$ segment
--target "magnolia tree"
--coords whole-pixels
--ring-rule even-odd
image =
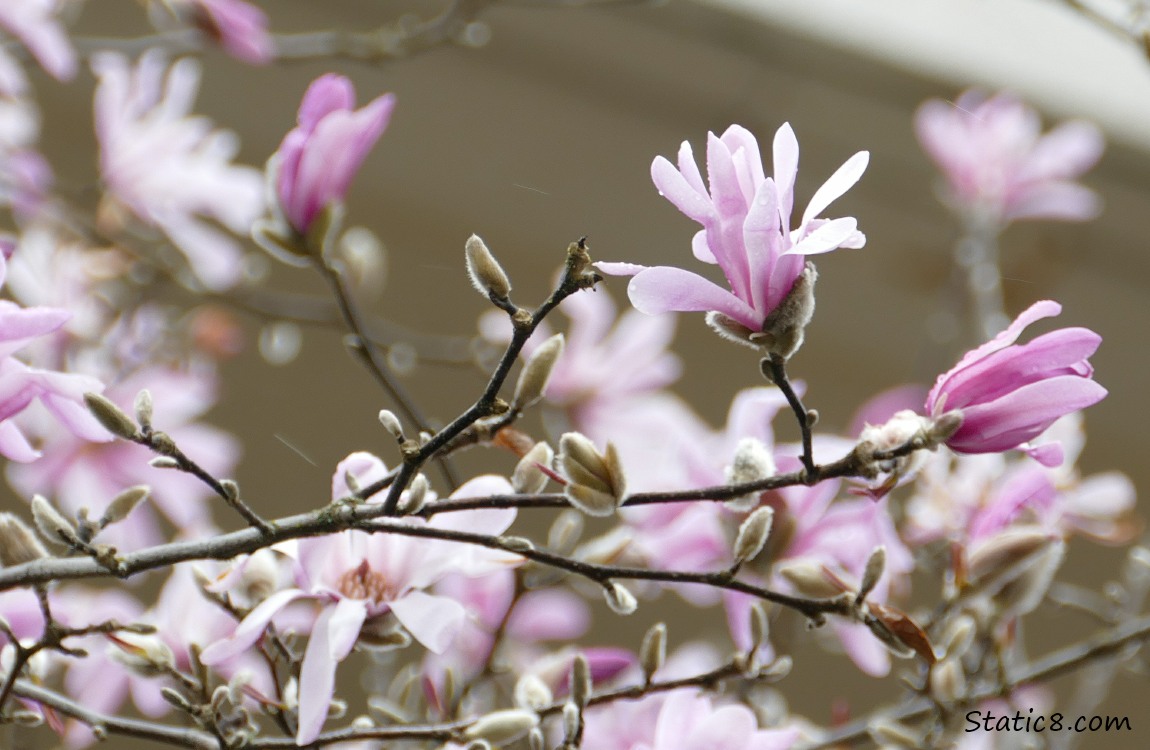
[[[358,297],[371,241],[344,224],[344,200],[398,105],[389,93],[370,92],[362,104],[348,79],[328,72],[302,92],[297,116],[263,170],[236,163],[236,138],[193,111],[199,67],[181,53],[218,45],[242,63],[261,64],[338,47],[354,57],[387,57],[477,35],[478,3],[458,2],[443,16],[366,35],[270,35],[263,12],[242,0],[167,0],[154,6],[157,34],[124,46],[69,38],[56,2],[9,0],[0,5],[0,198],[11,219],[0,263],[7,298],[0,303],[0,451],[15,502],[0,518],[0,732],[59,737],[71,749],[126,736],[184,748],[388,747],[628,750],[783,750],[868,744],[886,747],[990,747],[1066,723],[1044,682],[1084,666],[1112,679],[1117,655],[1150,635],[1141,607],[1150,585],[1150,552],[1137,546],[1106,597],[1057,583],[1068,538],[1131,542],[1133,487],[1119,472],[1084,477],[1074,466],[1084,442],[1080,412],[1107,396],[1089,364],[1102,336],[1086,328],[1050,326],[1061,305],[1041,298],[1013,317],[1004,314],[994,240],[1012,221],[1091,219],[1098,199],[1076,181],[1101,155],[1101,134],[1079,121],[1043,133],[1036,113],[1011,96],[976,94],[924,103],[915,117],[919,140],[944,177],[944,199],[965,231],[956,255],[980,343],[927,388],[897,387],[866,403],[845,435],[820,431],[812,393],[788,369],[816,307],[816,256],[864,248],[866,217],[831,217],[830,206],[864,176],[869,154],[858,152],[795,207],[799,141],[789,124],[762,134],[737,125],[706,135],[703,170],[688,134],[673,162],[652,148],[654,189],[701,228],[655,268],[596,256],[585,238],[570,243],[549,296],[533,305],[514,296],[509,274],[477,234],[461,248],[459,268],[493,307],[481,320],[477,351],[498,351],[471,405],[436,430],[404,388]],[[268,256],[325,280],[351,348],[384,389],[380,439],[331,466],[331,497],[301,499],[312,511],[278,518],[268,498],[249,497],[235,481],[237,439],[200,420],[217,397],[217,361],[238,335],[140,291],[157,274],[180,281],[184,300],[271,306],[277,293],[247,271],[254,256]],[[53,185],[51,164],[39,153],[32,67],[67,81],[85,64],[93,72],[101,198],[95,214],[72,204]],[[906,685],[902,698],[869,714],[823,727],[787,707],[792,657],[772,644],[771,631],[806,623],[805,637],[838,646],[842,667]],[[732,395],[727,426],[714,430],[669,390],[681,368],[669,345],[675,313],[702,314],[715,333],[743,349],[749,387]],[[655,598],[676,599],[730,635],[692,643],[671,623],[650,622],[641,641],[587,646],[592,614],[638,618]],[[1031,659],[1024,638],[1031,613],[1048,597],[1094,611],[1109,624],[1092,638]],[[516,453],[514,472],[461,476],[452,455],[468,447],[482,457]],[[619,314],[597,286],[623,275],[632,309]],[[532,436],[519,420],[534,409],[565,428]],[[775,440],[779,423],[797,423],[798,444]],[[366,696],[336,677],[367,673]]]

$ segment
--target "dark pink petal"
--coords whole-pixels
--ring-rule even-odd
[[[1029,325],[1043,318],[1057,316],[1061,311],[1061,305],[1051,300],[1043,300],[1034,303],[1017,317],[1009,326],[990,341],[967,353],[954,368],[940,376],[928,395],[927,402],[928,413],[935,414],[937,409],[946,407],[939,404],[939,398],[944,390],[948,390],[951,379],[976,362],[1014,343]]]
[[[1089,375],[1089,367],[1084,361],[1097,350],[1102,338],[1094,332],[1084,328],[1068,328],[1056,330],[1038,337],[1024,345],[1014,345],[992,353],[957,372],[951,377],[945,388],[948,410],[991,401],[1012,390],[1038,380],[1061,374]]]
[[[946,445],[957,451],[973,453],[997,452],[1012,449],[1038,436],[1059,418],[1099,402],[1107,395],[1106,389],[1092,380],[1072,375],[1065,375],[1026,385],[990,403],[976,405],[963,409],[963,424]]]
[[[298,123],[305,132],[312,132],[321,119],[336,111],[353,109],[355,102],[354,87],[348,78],[332,73],[318,77],[307,89],[298,112]]]
[[[661,266],[646,269],[634,277],[628,287],[628,295],[636,309],[648,314],[657,314],[674,311],[718,311],[754,330],[761,328],[763,320],[747,303],[701,276],[678,268]]]

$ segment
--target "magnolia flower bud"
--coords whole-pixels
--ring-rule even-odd
[[[734,546],[734,565],[740,565],[751,560],[759,554],[765,545],[771,530],[773,520],[774,510],[769,506],[764,506],[751,513],[740,526]]]
[[[109,504],[99,522],[100,529],[124,519],[142,502],[150,495],[151,489],[148,485],[139,485],[127,489],[118,494]]]
[[[523,456],[516,466],[511,477],[511,484],[516,493],[533,494],[541,492],[550,478],[541,470],[540,466],[550,467],[554,457],[553,450],[546,442],[538,442]]]
[[[866,563],[859,590],[855,601],[862,602],[878,583],[885,571],[886,557],[886,546],[880,545],[873,550]]]
[[[26,524],[18,517],[10,513],[0,513],[0,566],[14,566],[46,557],[47,553],[40,541]]]
[[[632,614],[637,608],[637,601],[633,594],[622,584],[615,582],[611,582],[604,586],[604,591],[605,599],[610,608],[616,613],[624,616]]]
[[[944,703],[954,703],[959,701],[966,695],[966,678],[960,659],[955,657],[948,657],[933,665],[930,674],[930,690],[933,697],[937,700]]]
[[[765,610],[760,602],[754,602],[751,606],[749,612],[750,636],[751,635],[748,653],[752,655],[759,649],[759,647],[766,643],[769,637],[769,621]]]
[[[581,717],[581,709],[574,702],[569,702],[564,705],[562,714],[564,731],[564,738],[569,742],[574,740],[578,735],[580,731]]]
[[[516,385],[513,401],[513,408],[521,410],[537,402],[543,394],[555,365],[564,350],[565,340],[561,333],[550,337],[535,349],[523,367]]]
[[[585,656],[581,654],[577,654],[572,662],[570,680],[570,695],[572,703],[579,709],[586,706],[592,694],[593,686],[590,668]]]
[[[379,423],[400,443],[405,442],[406,438],[402,425],[398,417],[392,411],[385,409],[381,409],[378,415]]]
[[[740,484],[757,481],[774,476],[778,471],[771,452],[762,442],[754,438],[744,438],[738,444],[732,465],[726,470],[728,484]],[[747,511],[757,505],[761,493],[754,492],[727,500],[728,507],[738,511]]]
[[[128,440],[135,440],[139,435],[139,430],[134,421],[113,402],[100,394],[90,392],[84,394],[84,400],[90,411],[100,424],[115,436]]]
[[[110,657],[143,676],[149,677],[164,673],[174,665],[174,656],[168,645],[157,636],[123,632],[108,636],[116,648],[110,647],[108,653]]]
[[[79,537],[72,522],[61,514],[47,499],[35,494],[30,504],[36,526],[44,538],[52,543],[64,546],[79,541]]]
[[[141,389],[135,398],[134,407],[137,421],[141,427],[150,428],[153,415],[153,400],[152,395],[148,389]]]
[[[429,494],[429,482],[423,473],[416,475],[401,498],[398,509],[401,514],[412,515],[419,513],[426,505]]]
[[[493,712],[479,718],[465,730],[464,735],[468,740],[485,740],[499,746],[508,744],[524,736],[539,724],[539,717],[534,711],[523,709],[508,709]]]
[[[822,565],[804,560],[796,560],[782,563],[777,565],[777,572],[793,586],[796,591],[801,595],[813,598],[828,598],[841,594],[843,590],[833,582],[826,574]]]
[[[553,699],[552,691],[539,677],[533,674],[524,674],[517,682],[514,690],[515,702],[518,707],[535,710],[541,709],[549,705]]]
[[[898,748],[914,748],[922,746],[923,737],[919,734],[905,725],[884,717],[880,717],[871,721],[867,727],[867,731],[875,742],[881,746],[887,747],[892,746]]]
[[[465,252],[467,271],[472,284],[483,296],[499,299],[507,299],[511,290],[511,284],[506,274],[481,238],[474,234],[468,238],[465,247]]]
[[[149,461],[149,465],[154,468],[165,469],[178,469],[180,465],[176,459],[166,456],[158,456],[153,458]]]
[[[652,677],[662,666],[666,658],[666,639],[667,629],[665,623],[658,623],[648,630],[641,643],[639,654],[639,661],[645,678],[648,682]]]
[[[561,436],[558,463],[561,473],[569,481],[564,493],[573,505],[589,515],[605,516],[613,514],[625,495],[625,480],[616,450],[609,442],[604,453],[600,454],[591,441],[580,433],[570,432]]]

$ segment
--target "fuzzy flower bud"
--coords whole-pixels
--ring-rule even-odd
[[[0,513],[0,566],[14,566],[46,557],[47,553],[40,541],[26,524],[18,517],[10,513]]]
[[[886,547],[880,544],[873,550],[866,563],[856,599],[861,603],[877,584],[885,571],[886,559]]]
[[[463,735],[470,740],[485,740],[497,746],[506,745],[524,736],[539,724],[539,717],[534,711],[523,709],[508,709],[493,712],[481,717],[469,726]]]
[[[36,526],[45,539],[57,545],[66,545],[79,539],[76,529],[72,522],[61,514],[47,499],[35,494],[30,504]]]
[[[521,410],[535,403],[542,397],[555,365],[563,352],[565,339],[562,333],[553,335],[536,348],[526,362],[516,384],[513,401],[514,408]]]
[[[589,663],[583,654],[577,654],[572,662],[570,680],[570,697],[574,705],[578,708],[586,706],[592,694],[593,686]]]
[[[381,409],[378,415],[379,422],[399,443],[403,443],[406,439],[402,424],[398,417],[392,411],[385,409]]]
[[[639,656],[640,665],[643,671],[645,678],[649,681],[652,677],[662,666],[666,658],[666,641],[667,629],[665,623],[658,623],[648,630],[643,639],[640,647]]]
[[[778,472],[772,453],[760,440],[753,438],[743,438],[738,444],[732,465],[727,469],[727,481],[731,484],[740,484],[757,481],[774,476]],[[727,500],[728,507],[738,511],[747,511],[757,505],[761,493],[754,492]]]
[[[751,560],[761,552],[765,545],[772,527],[774,511],[770,506],[765,506],[756,510],[747,517],[739,528],[734,547],[734,561],[736,565],[740,565]]]
[[[151,426],[154,407],[152,395],[148,389],[141,389],[136,396],[134,404],[134,408],[136,416],[136,420],[140,426],[147,428]]]
[[[84,394],[84,400],[93,416],[112,434],[127,440],[132,440],[138,437],[139,431],[135,422],[111,400],[97,393],[90,392]]]
[[[633,594],[624,586],[617,582],[611,582],[604,586],[604,593],[605,599],[609,607],[617,614],[626,616],[632,614],[637,608],[637,601]]]
[[[539,710],[549,705],[553,699],[552,691],[539,677],[533,674],[524,674],[517,682],[514,690],[515,702],[518,707],[534,710]]]
[[[139,485],[127,489],[119,493],[109,504],[99,522],[101,528],[124,519],[142,502],[150,496],[151,488],[146,485]]]
[[[481,238],[474,234],[468,238],[465,247],[466,266],[469,278],[472,284],[483,296],[503,300],[508,298],[511,290],[511,284],[506,274]]]

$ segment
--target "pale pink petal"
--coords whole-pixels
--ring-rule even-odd
[[[441,654],[445,652],[466,620],[466,611],[463,606],[454,600],[414,590],[388,604],[392,612],[408,632],[419,642],[434,653]]]
[[[744,301],[699,275],[673,267],[653,267],[644,270],[633,278],[628,288],[628,294],[634,306],[643,313],[656,314],[675,311],[718,311],[754,330],[761,328],[763,317],[759,315]]]
[[[307,593],[298,589],[285,589],[271,595],[252,610],[239,624],[231,635],[208,646],[201,655],[202,663],[210,665],[221,663],[238,655],[256,643],[263,634],[271,621],[286,605],[303,598],[310,598]]]
[[[653,161],[651,168],[652,179],[659,192],[688,217],[701,223],[712,221],[715,215],[715,209],[709,197],[704,193],[700,193],[692,185],[669,160],[660,156]]]
[[[817,190],[804,213],[801,225],[805,226],[815,219],[835,200],[840,197],[856,183],[865,171],[869,162],[869,152],[862,151],[857,153],[849,159]]]
[[[811,255],[824,253],[842,247],[846,241],[856,234],[857,220],[851,217],[845,217],[824,222],[804,237],[790,249],[786,251],[786,255]]]

